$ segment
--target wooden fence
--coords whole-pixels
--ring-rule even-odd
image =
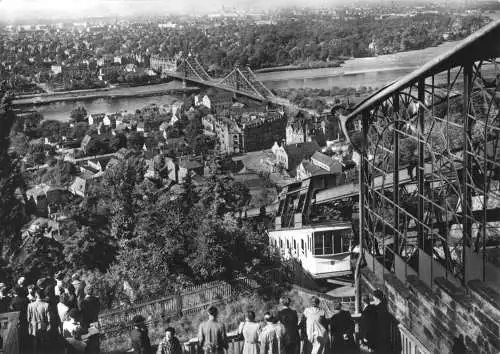
[[[217,281],[185,289],[178,293],[161,299],[150,301],[127,308],[100,314],[99,319],[101,330],[106,336],[111,336],[116,333],[131,329],[133,317],[140,314],[151,324],[167,318],[196,313],[211,306],[230,301],[239,293],[246,290],[254,291],[262,288],[285,283],[286,277],[279,269],[270,269],[261,275],[254,278],[242,277],[234,279],[231,283],[221,281]],[[333,306],[335,302],[341,301],[346,309],[353,310],[354,299],[350,298],[338,298],[294,285],[294,289],[319,297],[322,305],[329,315],[333,314]]]
[[[99,320],[102,332],[107,335],[129,329],[131,329],[133,317],[137,315],[143,316],[150,323],[155,322],[168,317],[174,317],[199,311],[211,305],[226,301],[232,297],[234,293],[233,285],[225,282],[217,281],[206,284],[186,289],[179,293],[163,298],[136,305],[126,309],[113,311],[99,315]]]

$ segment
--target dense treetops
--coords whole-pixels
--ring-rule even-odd
[[[185,285],[217,279],[229,279],[235,275],[249,273],[272,259],[268,253],[266,235],[233,215],[250,201],[249,191],[245,186],[226,175],[222,169],[222,162],[215,158],[208,161],[210,169],[218,174],[207,178],[204,184],[194,184],[189,174],[176,188],[165,189],[144,177],[146,171],[142,148],[135,149],[131,156],[106,169],[103,178],[91,184],[88,194],[83,198],[71,197],[56,208],[68,218],[60,225],[58,238],[45,237],[49,226],[45,224],[21,240],[21,228],[30,221],[31,206],[24,202],[24,179],[18,164],[20,155],[9,148],[11,140],[21,146],[22,132],[11,130],[15,117],[7,101],[0,109],[0,192],[1,255],[0,260],[0,276],[6,284],[23,274],[31,282],[41,277],[53,275],[58,269],[67,272],[84,271],[85,279],[94,283],[104,307],[108,308],[118,303],[166,295]],[[43,182],[62,186],[72,180],[75,173],[73,164],[56,160],[47,162],[49,166],[33,183]],[[198,139],[199,124],[187,121],[186,126],[194,125],[187,139]],[[39,126],[58,133],[61,127],[53,121],[48,121]],[[35,151],[27,154],[37,157],[39,145],[28,146]],[[134,292],[123,292],[125,282]],[[39,158],[45,162],[45,150],[41,150]],[[164,159],[166,155],[157,155],[158,160]]]

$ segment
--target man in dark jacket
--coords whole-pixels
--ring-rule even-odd
[[[11,300],[11,299],[8,295],[7,286],[6,288],[5,284],[1,283],[0,286],[0,313],[5,313],[10,312]]]
[[[368,295],[364,295],[362,300],[363,302],[363,308],[361,313],[360,324],[360,335],[361,345],[366,347],[374,351],[375,345],[377,320],[376,315],[377,317],[375,306],[370,303],[370,298]]]
[[[11,311],[19,311],[19,335],[20,351],[22,352],[26,351],[27,347],[28,339],[28,333],[27,310],[29,302],[27,297],[27,293],[25,288],[19,286],[15,288],[15,296],[12,300],[11,305]]]
[[[152,354],[152,350],[149,337],[148,335],[148,331],[147,327],[145,323],[145,319],[142,315],[138,315],[133,318],[133,324],[134,328],[131,333],[131,337],[132,347],[134,351],[134,354]]]
[[[278,313],[277,317],[279,321],[283,324],[286,330],[285,335],[285,346],[287,354],[298,354],[300,349],[300,338],[298,328],[298,316],[296,311],[289,308],[291,302],[290,298],[286,297],[281,297],[280,302],[283,307]]]
[[[373,304],[375,305],[376,317],[376,326],[375,349],[375,353],[380,354],[385,354],[389,352],[390,348],[390,340],[391,320],[392,320],[387,308],[387,303],[384,295],[381,290],[376,289],[373,294],[374,299]]]
[[[87,329],[89,328],[91,324],[97,322],[100,309],[100,304],[98,298],[94,296],[92,286],[87,286],[85,290],[85,296],[81,304],[82,320],[82,326]]]
[[[340,302],[337,302],[334,307],[337,312],[331,317],[330,322],[330,328],[333,339],[333,351],[336,353],[349,353],[354,347],[354,322],[349,311],[343,310]]]
[[[94,288],[89,284],[85,289],[85,296],[81,304],[82,321],[81,323],[83,329],[87,330],[91,327],[98,329],[98,324],[97,326],[99,311],[100,313],[100,305],[99,300],[94,294]],[[99,335],[94,335],[89,337],[87,341],[87,353],[99,353]]]

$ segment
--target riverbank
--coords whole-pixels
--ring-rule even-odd
[[[344,62],[344,60],[340,60],[333,62],[316,62],[311,64],[295,65],[288,65],[271,67],[263,68],[255,70],[255,73],[261,73],[280,72],[284,71],[307,70],[311,69],[334,68],[339,68]]]
[[[46,105],[58,102],[66,102],[107,98],[128,98],[132,97],[136,98],[156,96],[167,95],[176,95],[196,92],[200,89],[196,87],[191,87],[183,88],[180,82],[173,81],[168,83],[152,85],[131,87],[123,87],[89,90],[81,90],[77,92],[69,92],[38,95],[31,97],[18,98],[13,100],[13,106],[33,106]]]

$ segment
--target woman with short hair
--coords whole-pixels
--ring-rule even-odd
[[[252,311],[247,311],[245,321],[240,324],[238,331],[239,334],[243,336],[244,340],[243,350],[242,354],[259,354],[259,340],[260,324],[255,321],[255,313]]]

